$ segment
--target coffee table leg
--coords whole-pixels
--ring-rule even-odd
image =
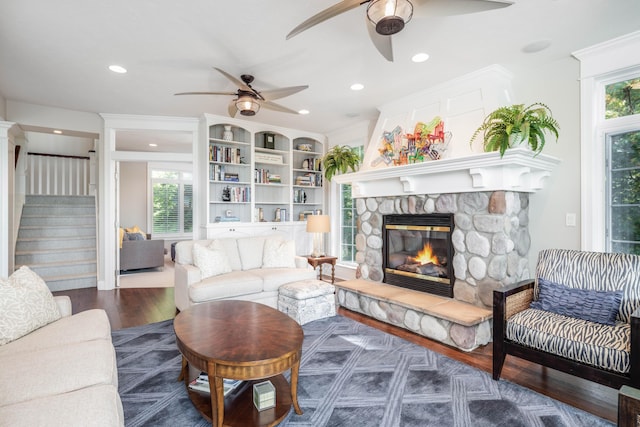
[[[182,365],[181,370],[179,375],[178,380],[179,381],[185,380],[187,377],[188,362],[184,356],[182,356]]]
[[[210,389],[211,393],[212,423],[213,427],[223,427],[224,411],[224,402],[223,377],[216,377],[209,374],[209,384],[214,384],[214,387]]]
[[[292,365],[291,370],[291,394],[292,400],[296,414],[300,415],[304,414],[300,407],[298,403],[297,394],[297,387],[299,370],[300,362],[300,355],[298,355],[297,361]]]

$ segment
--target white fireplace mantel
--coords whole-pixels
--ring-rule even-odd
[[[499,152],[483,153],[462,157],[444,159],[400,166],[372,169],[334,176],[333,180],[338,184],[352,184],[352,197],[356,198],[424,194],[437,194],[492,191],[534,192],[542,189],[545,178],[551,175],[553,168],[560,163],[560,159],[543,154],[534,154],[531,150],[524,148],[508,149],[501,159]]]

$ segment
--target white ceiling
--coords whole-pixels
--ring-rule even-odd
[[[276,102],[294,110],[307,109],[312,113],[304,116],[261,110],[252,121],[325,133],[377,116],[377,106],[497,62],[516,74],[522,69],[568,57],[571,52],[640,29],[640,0],[514,0],[514,6],[488,12],[439,18],[414,18],[394,39],[395,63],[387,62],[370,43],[365,26],[365,4],[285,41],[286,34],[302,21],[338,0],[192,0],[179,2],[174,0],[3,0],[0,9],[0,92],[6,99],[87,112],[199,117],[204,112],[226,116],[229,96],[172,96],[179,91],[236,91],[236,87],[211,67],[216,66],[236,76],[246,73],[255,75],[254,87],[260,90],[308,84],[309,89]],[[551,41],[550,47],[538,53],[523,53],[525,45],[543,40]],[[416,52],[427,52],[432,58],[418,65],[409,60]],[[128,74],[116,75],[106,68],[113,63],[127,67]],[[348,87],[356,81],[366,85],[363,91],[353,92]]]

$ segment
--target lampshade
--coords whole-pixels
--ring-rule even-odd
[[[253,97],[244,95],[240,97],[236,102],[236,106],[239,111],[241,115],[248,116],[254,116],[258,112],[260,108],[260,104]]]
[[[313,233],[321,233],[330,232],[330,220],[328,215],[308,215],[307,220],[306,231]]]
[[[382,35],[391,35],[397,33],[403,29],[406,23],[410,21],[413,11],[413,4],[408,0],[372,0],[367,8],[367,17],[375,26],[376,32]]]

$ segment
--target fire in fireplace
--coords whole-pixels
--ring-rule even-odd
[[[389,284],[448,297],[453,297],[453,249],[451,238],[454,226],[453,214],[421,214],[419,215],[384,215],[383,220],[383,260],[384,282]]]

